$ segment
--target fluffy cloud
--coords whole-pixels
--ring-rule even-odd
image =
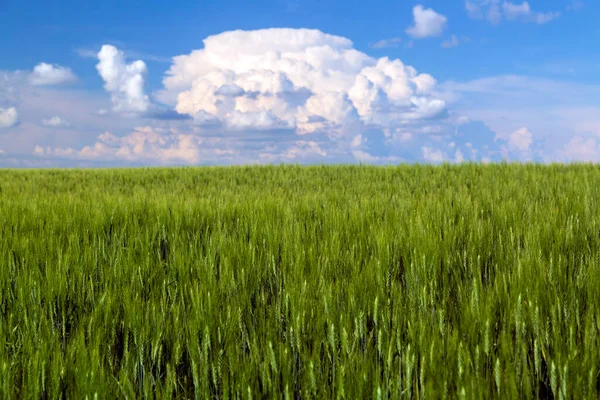
[[[150,108],[150,102],[148,97],[144,91],[145,75],[147,74],[147,68],[144,62],[139,60],[127,64],[124,53],[113,46],[105,44],[97,55],[99,62],[96,67],[100,75],[105,82],[105,89],[111,93],[111,100],[113,104],[113,111],[124,114],[138,114],[145,113]]]
[[[405,31],[411,36],[418,39],[436,36],[440,36],[443,32],[447,23],[447,18],[443,15],[436,13],[432,8],[426,9],[421,5],[416,5],[413,9],[414,24]]]
[[[70,123],[62,118],[58,117],[59,116],[55,116],[47,119],[44,119],[41,121],[42,125],[49,127],[55,127],[53,128],[60,127],[66,127],[70,126]]]
[[[511,21],[533,22],[539,24],[544,24],[561,16],[560,12],[539,12],[533,11],[527,1],[519,4],[506,1],[500,2],[500,0],[466,0],[465,7],[470,17],[476,19],[488,19],[492,24],[497,24],[504,18]]]
[[[29,78],[32,85],[41,86],[56,85],[75,82],[77,78],[70,68],[44,63],[43,62],[35,66]]]
[[[418,74],[415,69],[397,60],[386,58],[376,59],[354,49],[351,40],[308,29],[267,29],[254,31],[232,31],[205,38],[203,49],[174,58],[174,62],[163,82],[166,89],[156,96],[166,102],[172,101],[178,112],[193,117],[198,126],[217,125],[230,129],[261,130],[291,130],[298,134],[324,134],[333,139],[350,139],[362,131],[373,128],[386,129],[444,116],[446,104],[436,91],[436,80],[428,74]]]
[[[13,107],[9,108],[0,108],[0,128],[8,128],[16,125],[19,120],[19,116],[17,110]]]
[[[427,147],[422,147],[422,152],[424,160],[428,162],[439,163],[444,161],[445,157],[441,150],[431,149],[433,148]]]
[[[511,133],[508,139],[508,142],[511,149],[516,150],[523,152],[528,151],[533,142],[533,136],[527,127],[523,127]]]

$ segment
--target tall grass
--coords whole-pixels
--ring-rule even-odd
[[[600,169],[594,166],[468,165],[457,166],[345,167],[265,167],[44,171],[0,171],[0,398],[70,398],[372,398],[597,398],[600,394]]]

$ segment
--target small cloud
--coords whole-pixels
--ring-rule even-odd
[[[105,116],[109,114],[109,111],[105,109],[101,109],[97,110],[94,114],[100,116]]]
[[[93,59],[97,58],[97,51],[87,48],[77,48],[75,49],[74,50],[75,54],[82,58],[88,58]]]
[[[450,39],[446,40],[443,43],[442,41],[441,47],[446,48],[450,48],[458,46],[460,42],[459,38],[455,35],[453,34]]]
[[[99,62],[96,67],[100,75],[105,82],[105,90],[111,94],[111,100],[113,104],[113,111],[125,114],[135,114],[145,113],[151,105],[148,96],[144,93],[145,76],[147,72],[146,64],[140,60],[135,61],[129,64],[126,63],[124,53],[112,45],[104,45],[101,50],[97,55]]]
[[[566,7],[567,10],[570,11],[576,11],[580,9],[584,6],[584,3],[580,0],[570,0]]]
[[[533,142],[533,136],[527,127],[523,127],[510,134],[508,141],[509,147],[513,150],[517,150],[523,152],[528,150]]]
[[[428,162],[439,163],[443,162],[445,159],[444,155],[441,150],[437,149],[433,149],[429,147],[422,147],[422,153],[424,160]]]
[[[19,116],[16,108],[12,107],[10,108],[0,108],[0,128],[9,128],[14,126],[18,124],[19,120]]]
[[[398,47],[398,46],[402,41],[402,39],[397,37],[393,37],[395,38],[392,38],[380,40],[370,45],[370,47],[376,49],[389,48],[393,48]]]
[[[57,116],[47,119],[43,119],[41,123],[45,126],[50,127],[69,127],[70,123],[67,121]]]
[[[70,68],[57,65],[48,64],[42,62],[36,66],[30,76],[30,84],[38,86],[56,85],[70,83],[77,81],[77,78]]]
[[[534,22],[538,24],[544,24],[553,20],[560,16],[560,12],[550,12],[544,13],[532,11],[528,2],[524,2],[520,4],[516,4],[506,1],[503,4],[503,11],[506,19],[511,21],[518,20],[525,22]]]
[[[497,25],[504,18],[510,21],[530,22],[540,24],[545,24],[560,17],[561,12],[538,12],[533,10],[527,1],[520,3],[515,3],[508,1],[503,1],[502,5],[499,0],[466,0],[465,7],[470,18],[477,19],[488,19],[492,24]],[[579,2],[579,0],[572,0],[575,2]]]
[[[426,9],[421,5],[416,5],[413,9],[414,25],[406,29],[407,34],[414,38],[420,39],[429,37],[440,36],[445,29],[447,22],[447,18],[443,15],[439,14],[430,8]]]
[[[462,163],[464,161],[464,157],[463,154],[460,149],[457,149],[456,153],[455,154],[454,161],[457,163]]]

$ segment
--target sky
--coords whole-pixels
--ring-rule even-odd
[[[369,163],[374,164],[519,161],[524,162],[597,162],[600,158],[600,31],[596,23],[600,2],[588,0],[445,0],[397,1],[320,0],[210,1],[107,0],[99,2],[0,0],[0,167],[90,167],[172,165]]]

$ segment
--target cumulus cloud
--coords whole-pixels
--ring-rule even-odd
[[[0,128],[9,128],[15,126],[19,121],[19,116],[16,108],[13,107],[9,108],[0,108]]]
[[[447,23],[447,18],[430,8],[426,9],[421,5],[416,5],[413,9],[414,24],[410,27],[406,29],[407,34],[418,39],[436,36],[440,36],[443,32]]]
[[[70,68],[57,65],[48,64],[43,62],[35,66],[29,78],[32,85],[41,86],[56,85],[75,82],[77,78]]]
[[[429,147],[422,147],[422,152],[424,160],[430,162],[434,163],[438,163],[443,162],[446,158],[442,151],[438,149],[434,149]]]
[[[150,108],[150,101],[144,90],[145,78],[147,72],[147,68],[144,62],[140,60],[134,61],[128,64],[126,62],[124,53],[112,45],[103,45],[97,56],[99,62],[96,67],[105,84],[105,88],[111,95],[111,100],[113,104],[113,111],[124,114],[138,114],[145,113]]]
[[[524,127],[517,130],[510,134],[508,141],[510,148],[516,150],[523,152],[528,150],[533,142],[533,136],[529,129]]]
[[[55,116],[50,118],[44,119],[41,121],[42,125],[49,127],[69,127],[70,123],[64,119],[57,116]]]
[[[413,68],[396,59],[382,58],[376,59],[354,49],[351,40],[310,29],[266,29],[254,31],[230,31],[204,39],[204,48],[185,55],[174,57],[174,62],[163,81],[165,90],[156,95],[165,102],[173,101],[177,112],[191,116],[198,126],[217,125],[230,129],[291,130],[300,135],[320,133],[338,139],[345,137],[349,140],[361,131],[370,128],[384,129],[444,116],[446,102],[437,95],[435,78],[426,74],[420,74]]]
[[[510,21],[532,22],[539,24],[545,24],[560,17],[561,12],[541,12],[533,11],[527,1],[520,3],[514,3],[509,1],[491,0],[466,0],[465,7],[470,17],[476,19],[488,19],[492,24],[497,24],[504,18]]]

